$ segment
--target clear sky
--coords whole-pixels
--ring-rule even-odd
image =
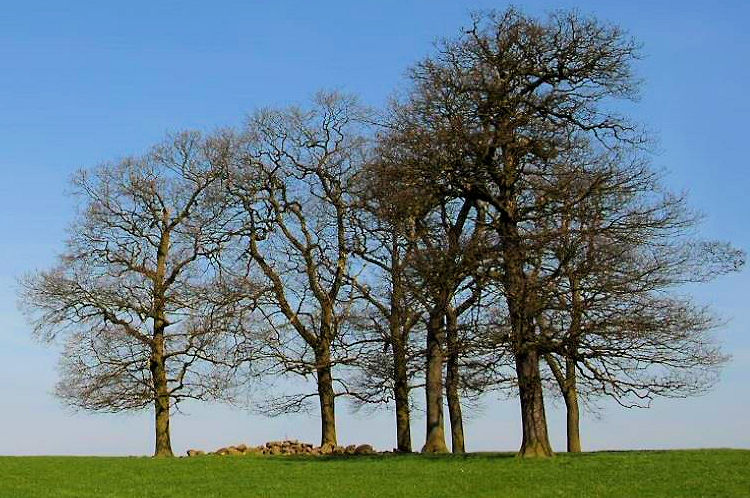
[[[28,270],[49,266],[60,249],[74,204],[66,194],[68,176],[76,169],[142,151],[168,132],[186,128],[210,129],[240,123],[246,113],[262,105],[281,105],[305,99],[321,88],[338,88],[359,94],[365,103],[379,105],[401,84],[408,65],[429,53],[436,38],[453,35],[467,22],[469,9],[507,7],[503,1],[398,0],[346,1],[225,1],[29,2],[1,2],[0,17],[0,252],[0,454],[149,454],[152,450],[152,415],[73,414],[50,395],[56,378],[57,350],[34,343],[16,306],[16,278]],[[643,96],[631,114],[659,134],[661,151],[653,162],[668,171],[667,182],[675,190],[688,190],[693,206],[705,213],[704,234],[750,249],[750,228],[747,205],[750,175],[747,163],[750,65],[750,1],[716,1],[582,1],[576,2],[516,2],[517,6],[534,15],[551,8],[573,8],[622,25],[645,46],[636,70],[645,81]],[[689,400],[657,400],[650,410],[626,410],[605,402],[597,414],[584,417],[582,431],[584,448],[750,447],[750,270],[701,287],[695,295],[731,320],[718,336],[733,358],[714,392]],[[173,446],[177,451],[290,437],[315,442],[319,439],[317,418],[303,416],[269,419],[221,406],[189,405],[186,415],[173,418]],[[492,398],[466,422],[467,450],[517,449],[521,437],[517,402]],[[338,409],[340,442],[371,442],[383,450],[396,445],[391,412],[352,414],[342,405]],[[549,421],[554,449],[564,450],[564,410],[548,399]],[[425,436],[420,413],[415,413],[414,447],[420,447]]]

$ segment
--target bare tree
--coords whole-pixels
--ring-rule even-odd
[[[435,57],[425,59],[412,70],[413,87],[399,108],[394,134],[401,141],[409,181],[419,184],[437,184],[448,196],[487,204],[488,222],[498,237],[497,274],[507,306],[520,395],[523,435],[520,456],[547,456],[553,454],[548,440],[539,362],[545,351],[545,340],[535,322],[544,278],[529,271],[535,256],[529,234],[539,218],[547,216],[547,206],[535,187],[545,182],[555,183],[553,165],[557,156],[574,145],[579,136],[594,136],[604,147],[622,141],[637,143],[642,139],[624,119],[606,110],[603,105],[615,98],[630,98],[637,90],[629,69],[637,47],[619,29],[573,13],[556,13],[541,21],[512,10],[475,15],[473,26],[455,40],[443,43]]]
[[[393,189],[394,185],[381,176],[378,168],[371,165],[361,171],[357,183],[358,208],[354,212],[354,227],[353,252],[360,267],[354,274],[352,284],[370,309],[368,327],[364,328],[363,340],[372,346],[357,364],[356,389],[366,403],[384,403],[394,400],[395,407],[397,449],[401,452],[412,452],[410,392],[416,386],[412,383],[422,369],[415,364],[420,352],[413,342],[414,334],[419,327],[424,310],[415,297],[406,271],[412,246],[408,234],[412,229],[409,217],[398,211],[403,207]]]
[[[239,299],[249,291],[242,283],[226,282],[214,264],[228,247],[231,220],[220,182],[221,172],[231,154],[231,139],[220,133],[206,138],[193,131],[174,136],[144,155],[78,172],[73,179],[74,190],[80,199],[80,208],[56,267],[23,278],[20,301],[32,321],[36,335],[45,341],[62,340],[61,377],[56,393],[66,402],[81,409],[114,412],[155,407],[155,456],[172,456],[170,433],[170,409],[183,399],[216,399],[228,395],[235,386],[235,373],[247,353],[242,333],[238,335],[244,310],[238,307]]]
[[[459,394],[460,374],[459,363],[462,350],[459,346],[459,320],[477,301],[482,291],[480,269],[484,256],[489,249],[484,238],[484,225],[476,220],[484,213],[472,201],[464,200],[458,203],[447,202],[443,199],[433,211],[418,221],[419,246],[410,261],[410,274],[428,311],[426,342],[426,388],[427,434],[423,452],[438,452],[447,451],[444,440],[443,417],[443,391],[447,399],[450,417],[452,448],[454,453],[464,453],[463,426]],[[444,367],[446,375],[443,380]]]
[[[557,276],[548,289],[546,303],[537,320],[549,340],[558,342],[557,352],[545,354],[545,358],[565,401],[567,416],[567,448],[569,452],[581,452],[579,428],[579,387],[586,397],[609,395],[625,406],[646,406],[654,396],[685,396],[702,392],[715,382],[717,370],[726,359],[709,334],[719,322],[707,308],[696,305],[689,298],[674,294],[682,284],[706,281],[721,274],[738,270],[743,264],[744,255],[727,244],[697,240],[691,235],[698,220],[687,208],[683,197],[665,193],[658,177],[642,159],[615,148],[587,158],[583,147],[574,165],[560,165],[568,168],[567,174],[560,174],[556,189],[547,189],[547,203],[558,203],[555,216],[549,217],[539,229],[546,232],[547,243],[539,262],[552,268]]]
[[[409,148],[403,143],[404,135],[388,132],[379,138],[377,160],[369,165],[365,190],[373,200],[375,220],[385,226],[376,248],[363,249],[361,258],[384,270],[394,295],[408,295],[408,316],[422,321],[426,332],[425,358],[426,442],[423,448],[425,452],[447,452],[443,420],[443,391],[447,399],[451,420],[453,452],[464,452],[463,428],[459,395],[461,354],[467,350],[459,345],[459,332],[466,329],[464,323],[459,329],[459,319],[476,304],[482,287],[476,282],[488,248],[484,221],[484,208],[472,200],[459,200],[446,195],[440,183],[414,184],[409,174]],[[399,241],[404,247],[399,259],[398,275],[394,273],[395,268],[384,263],[388,259],[378,255],[377,248],[387,247],[391,254]],[[399,129],[398,114],[389,126],[390,130]],[[384,315],[391,316],[392,312],[386,305]]]
[[[333,93],[320,93],[310,108],[291,107],[285,110],[263,110],[251,116],[243,136],[244,144],[241,160],[230,169],[229,190],[241,207],[247,271],[266,282],[270,290],[258,304],[271,330],[266,345],[272,363],[282,371],[315,376],[322,424],[321,445],[326,448],[336,447],[335,397],[350,392],[342,377],[334,377],[333,366],[350,362],[343,340],[348,329],[356,326],[353,291],[349,284],[352,193],[351,180],[365,159],[366,144],[361,123],[363,112],[352,98]],[[311,395],[295,395],[274,400],[277,413],[301,408]]]

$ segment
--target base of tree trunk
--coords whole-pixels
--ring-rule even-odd
[[[540,442],[529,444],[524,444],[518,452],[517,457],[524,458],[544,458],[553,457],[554,453],[549,446]]]
[[[427,442],[423,447],[421,451],[423,453],[439,454],[446,453],[450,453],[445,442],[438,439],[435,440]]]
[[[429,453],[436,454],[449,453],[444,434],[442,423],[442,416],[438,426],[428,429],[428,431],[425,445],[421,449],[421,453]]]
[[[568,434],[567,445],[567,453],[582,453],[582,447],[579,434],[578,435],[577,427],[575,427],[575,431],[572,435],[570,431]]]
[[[522,429],[523,433],[522,442],[518,455],[523,458],[552,457],[553,453],[549,442],[543,396],[543,389],[539,367],[539,355],[537,350],[530,348],[516,352],[516,368],[520,401]]]
[[[333,452],[336,448],[338,444],[328,442],[323,444],[320,447],[320,453],[323,454],[329,454]]]

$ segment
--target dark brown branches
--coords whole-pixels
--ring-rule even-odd
[[[539,361],[544,353],[535,321],[541,302],[542,275],[533,272],[536,262],[529,233],[552,210],[536,187],[542,182],[554,185],[557,181],[554,165],[557,157],[574,148],[580,139],[589,136],[606,149],[619,143],[640,144],[642,140],[632,125],[603,107],[612,97],[633,97],[636,87],[629,68],[637,47],[618,29],[572,13],[553,14],[543,22],[510,9],[503,13],[477,14],[472,27],[456,40],[445,43],[435,57],[427,58],[412,68],[413,91],[395,110],[389,138],[391,155],[401,164],[411,182],[447,198],[486,205],[486,224],[497,238],[494,268],[508,312],[512,348],[516,361],[523,430],[521,456],[552,455],[547,435]]]

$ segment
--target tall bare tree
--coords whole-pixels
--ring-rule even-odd
[[[357,366],[356,388],[364,402],[371,403],[395,402],[397,450],[401,452],[412,452],[410,395],[414,380],[420,370],[415,361],[419,353],[413,341],[424,311],[414,295],[407,272],[410,251],[413,247],[408,234],[412,231],[411,218],[400,211],[403,207],[395,194],[394,185],[380,175],[379,169],[371,166],[361,171],[357,183],[358,208],[354,212],[355,236],[353,240],[353,252],[360,267],[353,275],[352,284],[370,309],[368,327],[363,328],[363,340],[371,345],[370,350],[362,356]]]
[[[544,20],[537,20],[512,9],[475,15],[473,26],[456,39],[443,44],[436,55],[417,64],[412,71],[413,88],[401,104],[393,133],[410,152],[406,173],[414,183],[439,185],[448,196],[486,203],[489,223],[498,238],[497,264],[510,322],[521,406],[523,437],[520,456],[550,456],[552,452],[548,439],[539,362],[546,349],[535,320],[544,279],[530,271],[534,256],[528,236],[538,218],[546,216],[548,207],[535,188],[542,182],[555,182],[552,166],[557,155],[574,145],[578,137],[590,135],[605,145],[625,141],[637,144],[641,139],[627,121],[606,109],[604,104],[616,98],[630,98],[636,89],[629,66],[636,54],[636,47],[619,28],[571,13],[554,13]]]
[[[443,393],[445,393],[450,415],[452,450],[456,453],[464,453],[463,426],[459,395],[459,358],[461,351],[459,347],[459,320],[476,302],[482,290],[479,273],[483,258],[489,249],[483,236],[484,226],[475,219],[483,213],[472,201],[464,200],[458,203],[441,202],[431,214],[418,221],[419,245],[410,263],[411,277],[417,286],[428,312],[426,342],[426,398],[427,432],[424,452],[440,452],[447,451],[444,438],[443,419]]]
[[[405,249],[400,258],[399,275],[394,275],[392,267],[379,262],[377,253],[362,251],[362,258],[386,271],[391,281],[390,289],[411,296],[409,316],[423,320],[425,332],[425,360],[426,442],[422,450],[426,452],[447,452],[443,419],[443,396],[447,397],[451,423],[452,447],[454,452],[464,452],[462,420],[459,396],[459,357],[464,348],[459,347],[459,320],[476,302],[482,287],[476,284],[487,248],[485,223],[476,221],[484,216],[484,209],[472,200],[460,200],[447,196],[439,183],[422,184],[414,183],[408,173],[411,155],[402,135],[385,133],[379,138],[377,160],[370,164],[365,188],[377,209],[372,209],[376,221],[385,225],[384,234],[396,237],[393,241],[386,240],[378,245],[392,250],[399,239]],[[399,122],[394,122],[388,128],[399,129]],[[394,281],[403,287],[397,290],[393,285]]]
[[[334,377],[333,366],[347,362],[348,349],[341,346],[347,329],[354,324],[352,287],[349,283],[352,194],[352,179],[365,159],[366,144],[361,123],[364,114],[354,99],[334,93],[320,93],[311,107],[260,111],[251,117],[243,134],[244,145],[240,160],[229,171],[229,188],[240,207],[244,222],[243,238],[248,272],[265,281],[270,290],[258,305],[272,331],[266,344],[271,362],[285,372],[315,377],[322,425],[321,444],[324,448],[336,447],[335,398],[348,391],[342,377]],[[310,394],[275,399],[275,412],[300,409]]]
[[[579,425],[579,394],[589,397],[609,395],[625,406],[647,405],[653,396],[684,396],[701,392],[711,386],[725,358],[709,333],[719,323],[710,310],[676,294],[682,284],[703,282],[724,273],[738,270],[744,262],[744,254],[725,243],[697,240],[692,236],[698,219],[687,208],[683,197],[666,194],[657,176],[643,159],[616,148],[587,157],[583,146],[574,165],[560,165],[569,171],[560,175],[555,189],[547,189],[548,202],[559,202],[559,209],[539,229],[548,233],[540,263],[554,268],[557,278],[549,287],[545,307],[537,321],[551,340],[559,343],[556,353],[546,353],[545,358],[565,401],[567,416],[567,448],[569,452],[581,452]]]
[[[20,299],[33,324],[35,333],[44,341],[63,340],[64,346],[57,394],[66,402],[81,409],[113,412],[144,409],[153,405],[155,416],[155,456],[172,456],[170,433],[170,409],[183,399],[217,399],[230,393],[235,385],[235,373],[247,353],[239,330],[244,310],[238,307],[239,299],[249,290],[242,284],[226,282],[214,264],[228,247],[231,218],[221,185],[221,173],[231,154],[231,141],[221,133],[206,137],[190,132],[174,136],[144,155],[78,172],[72,181],[81,205],[63,252],[54,267],[23,278]]]

